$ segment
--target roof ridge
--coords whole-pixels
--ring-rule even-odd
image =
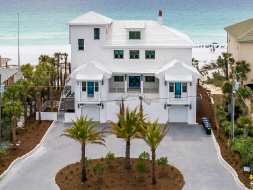
[[[253,19],[253,18],[249,18],[249,19],[238,22],[225,27],[224,28],[224,29],[230,27],[234,25],[240,24],[244,22],[246,22]]]
[[[101,62],[110,72],[112,72],[103,61],[97,58],[90,60],[88,63],[92,61],[93,60],[97,60]]]
[[[237,38],[238,40],[249,32],[253,30],[253,25],[252,28],[246,32],[242,35]]]

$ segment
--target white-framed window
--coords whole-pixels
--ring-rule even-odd
[[[95,82],[95,92],[99,92],[99,83],[97,82]]]
[[[141,39],[141,31],[129,31],[129,39]]]
[[[145,76],[145,82],[155,82],[155,76]]]
[[[145,53],[145,58],[148,59],[155,59],[155,50],[146,50]]]
[[[86,92],[87,89],[86,84],[87,86],[86,82],[82,82],[82,91],[85,92]]]
[[[78,50],[84,50],[84,39],[78,39]]]
[[[169,92],[174,92],[174,83],[169,83]]]
[[[94,28],[94,38],[95,40],[100,39],[100,28]]]
[[[130,50],[129,55],[130,53],[130,59],[139,59],[139,50]]]
[[[114,50],[114,58],[117,59],[123,59],[124,57],[124,50]]]
[[[124,82],[124,76],[114,76],[114,82]]]
[[[182,83],[182,92],[187,92],[187,83]]]

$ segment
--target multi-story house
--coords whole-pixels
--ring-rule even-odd
[[[229,53],[231,53],[235,61],[240,61],[245,60],[250,63],[250,67],[251,71],[247,75],[247,80],[244,81],[244,85],[250,86],[252,90],[253,88],[253,38],[253,18],[247,20],[231,25],[224,28],[227,33],[227,49]]]
[[[159,117],[159,122],[186,122],[190,124],[196,124],[196,82],[200,75],[196,68],[192,66],[192,48],[196,46],[188,36],[176,30],[163,25],[163,21],[162,12],[159,10],[158,21],[148,20],[114,20],[94,12],[89,12],[67,23],[69,26],[69,42],[71,45],[71,54],[72,72],[62,94],[60,111],[65,111],[65,121],[76,118],[76,116],[85,115],[99,122],[106,122],[107,120],[118,121],[116,114],[120,112],[120,103],[123,98],[125,107],[133,109],[140,104],[140,96],[143,100],[144,114],[148,114],[149,119],[153,121]]]

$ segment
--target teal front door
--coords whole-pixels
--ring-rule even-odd
[[[93,98],[94,96],[94,82],[86,82],[88,83],[88,87],[87,96],[89,98]]]
[[[175,83],[175,98],[181,98],[181,83]]]
[[[129,87],[132,88],[139,88],[140,86],[140,76],[129,76]]]

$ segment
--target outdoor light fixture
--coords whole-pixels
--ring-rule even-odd
[[[78,105],[78,110],[79,108],[79,103]]]
[[[192,105],[190,103],[190,109],[192,109]]]
[[[166,109],[166,104],[164,104],[164,109]]]
[[[166,80],[164,84],[166,87]]]
[[[102,102],[101,105],[102,109],[104,109],[104,104]]]
[[[104,82],[102,78],[102,85],[104,85]]]
[[[192,86],[192,82],[190,82],[190,86]]]

